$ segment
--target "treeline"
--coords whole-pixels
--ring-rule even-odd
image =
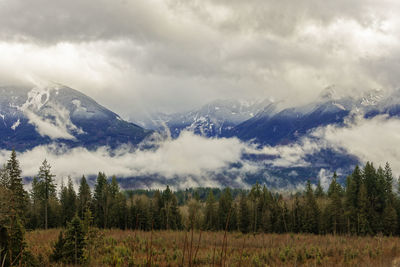
[[[71,179],[57,192],[56,185],[50,164],[45,160],[34,178],[29,192],[24,191],[19,163],[13,150],[9,160],[0,173],[0,259],[4,260],[6,266],[14,264],[18,261],[33,262],[31,254],[25,249],[24,234],[25,229],[43,229],[61,227],[67,227],[66,233],[76,233],[78,228],[83,232],[89,225],[99,228],[110,228],[150,230],[181,230],[193,228],[214,231],[222,230],[258,233],[296,233],[373,235],[379,233],[390,235],[400,235],[400,196],[393,190],[395,182],[390,166],[376,168],[369,162],[361,169],[357,166],[351,175],[347,176],[345,187],[340,184],[335,173],[327,191],[324,191],[320,183],[314,186],[308,181],[303,192],[287,195],[272,192],[257,183],[250,190],[214,189],[193,189],[184,191],[172,192],[168,186],[162,191],[121,191],[115,176],[110,181],[104,173],[99,173],[92,192],[85,177],[81,178],[77,193]],[[58,251],[64,251],[63,243],[68,244],[67,240],[76,240],[76,237],[60,236]]]
[[[178,205],[182,206],[186,204],[189,200],[193,198],[204,203],[207,198],[211,190],[213,194],[215,199],[216,200],[220,200],[219,199],[223,194],[224,189],[219,188],[203,187],[199,187],[193,188],[187,188],[183,190],[177,190],[173,192],[177,199]],[[125,191],[127,196],[138,195],[144,195],[151,198],[155,195],[158,190],[154,189],[137,189],[133,190],[129,190]],[[247,193],[251,190],[247,189],[237,188],[231,188],[231,194],[233,198],[238,198],[242,193]]]

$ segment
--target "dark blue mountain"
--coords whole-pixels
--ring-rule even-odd
[[[31,88],[23,87],[0,87],[0,149],[14,149],[22,151],[41,145],[57,142],[73,147],[82,146],[90,149],[102,146],[107,146],[114,148],[122,144],[138,144],[152,132],[134,124],[123,120],[116,114],[102,106],[89,97],[73,89],[58,85]]]
[[[306,135],[311,130],[315,128],[332,124],[343,124],[345,116],[348,116],[351,110],[346,108],[343,104],[332,101],[329,101],[324,103],[315,105],[311,105],[299,108],[289,108],[275,113],[271,107],[256,116],[236,126],[227,133],[225,137],[231,137],[235,136],[244,141],[250,141],[263,145],[282,145],[295,142],[300,138]]]

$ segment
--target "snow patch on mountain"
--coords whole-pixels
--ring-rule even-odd
[[[4,126],[7,127],[7,125],[5,119],[5,115],[1,114],[0,115],[1,119],[2,118]]]
[[[342,104],[338,103],[334,103],[332,104],[342,110],[346,110],[346,109]]]
[[[64,107],[51,99],[51,93],[57,93],[60,88],[61,87],[55,86],[47,87],[36,87],[29,91],[27,101],[18,109],[21,110],[28,119],[30,124],[34,125],[36,129],[41,136],[47,136],[53,139],[64,139],[75,140],[73,133],[84,134],[83,130],[73,124],[70,118],[70,112]]]
[[[15,131],[16,129],[20,124],[20,119],[18,119],[11,127],[11,129]]]

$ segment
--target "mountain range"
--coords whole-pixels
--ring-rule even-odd
[[[266,100],[247,101],[231,100],[216,100],[191,111],[172,114],[156,113],[147,118],[142,118],[136,123],[125,121],[120,116],[99,104],[94,100],[78,91],[63,85],[52,85],[43,87],[22,87],[6,86],[0,87],[0,149],[26,151],[40,145],[58,143],[70,148],[79,147],[94,150],[100,147],[107,147],[114,149],[126,144],[136,147],[145,140],[150,139],[153,133],[168,132],[171,139],[177,139],[184,130],[206,138],[217,139],[237,138],[242,142],[254,145],[260,148],[264,147],[273,148],[298,144],[304,137],[315,138],[312,134],[316,129],[330,125],[338,127],[346,127],[346,122],[356,115],[369,119],[382,114],[391,117],[400,117],[400,92],[386,94],[380,91],[372,91],[359,97],[338,97],[333,87],[327,88],[313,103],[295,107],[286,107],[285,103]],[[287,186],[301,182],[308,178],[317,179],[322,169],[329,171],[339,170],[344,174],[349,172],[360,161],[357,157],[344,151],[324,147],[315,152],[303,157],[312,165],[296,166],[285,165],[279,166],[267,162],[280,156],[260,153],[244,153],[242,159],[263,167],[256,172],[245,174],[244,181],[250,183],[260,179],[276,187]],[[179,183],[180,177],[167,180],[159,175],[124,178],[125,188],[141,187],[151,181],[159,183]],[[226,170],[222,170],[217,173],[209,173],[223,185],[235,185],[234,181],[237,177],[237,173]],[[232,169],[240,169],[242,162],[232,164]]]
[[[168,129],[173,137],[177,137],[183,131],[190,131],[206,137],[236,137],[243,141],[250,141],[260,145],[267,145],[274,146],[291,144],[310,133],[313,129],[329,125],[343,126],[345,119],[351,115],[358,114],[366,118],[371,118],[378,115],[386,114],[390,116],[400,116],[400,91],[388,95],[378,90],[371,91],[359,97],[339,97],[333,87],[327,87],[314,102],[302,106],[286,107],[285,103],[267,100],[257,101],[219,100],[207,104],[197,109],[182,113],[168,114],[158,113],[140,123],[143,127],[158,131]]]

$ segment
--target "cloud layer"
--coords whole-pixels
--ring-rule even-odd
[[[32,177],[36,175],[41,162],[46,158],[53,167],[53,171],[57,176],[58,184],[68,176],[78,178],[83,175],[90,176],[95,175],[99,172],[104,172],[109,175],[115,175],[120,178],[147,176],[152,177],[160,177],[169,180],[179,177],[182,185],[187,184],[195,178],[203,186],[220,186],[217,180],[213,181],[207,175],[227,171],[231,164],[241,162],[241,156],[247,145],[235,138],[227,139],[209,139],[184,131],[178,139],[158,141],[155,149],[138,150],[132,151],[132,147],[121,147],[115,151],[105,147],[101,147],[95,151],[90,151],[84,148],[78,148],[68,149],[54,145],[36,147],[29,151],[20,154],[19,158],[24,176]],[[255,170],[246,162],[238,171],[238,175],[242,172],[250,172]],[[5,162],[11,152],[2,150],[0,154],[0,162]]]
[[[365,119],[358,117],[355,122],[343,128],[335,126],[330,126],[316,130],[314,135],[319,137],[326,141],[326,143],[335,148],[345,149],[350,154],[355,155],[364,163],[371,161],[379,165],[384,166],[386,162],[390,163],[394,171],[398,176],[400,173],[400,153],[396,145],[400,143],[400,120],[396,118],[390,118],[386,116],[378,116],[371,119]]]
[[[179,111],[192,108],[212,99],[225,97],[242,98],[259,98],[272,97],[286,100],[288,105],[296,105],[310,101],[325,87],[334,84],[345,94],[357,94],[364,90],[376,88],[391,90],[399,87],[398,67],[400,37],[399,2],[394,0],[361,0],[349,1],[341,0],[328,3],[315,0],[296,2],[286,0],[228,1],[222,0],[214,1],[180,0],[130,1],[80,0],[62,1],[40,0],[33,2],[18,0],[0,0],[0,51],[2,58],[0,65],[0,81],[4,83],[27,82],[38,79],[49,80],[66,84],[86,93],[127,118],[136,119],[147,112],[162,111]]]
[[[395,175],[400,174],[399,154],[394,145],[400,142],[400,119],[390,119],[384,116],[379,116],[372,119],[358,118],[344,127],[330,126],[316,129],[312,132],[310,137],[303,138],[298,144],[294,144],[282,146],[257,148],[250,144],[242,142],[235,138],[212,139],[199,136],[189,132],[184,132],[176,139],[152,138],[152,149],[133,149],[127,146],[114,150],[104,147],[91,151],[84,148],[78,148],[68,149],[54,145],[40,146],[18,155],[24,176],[35,176],[41,163],[46,158],[53,167],[53,171],[57,176],[57,183],[69,176],[78,179],[83,175],[93,176],[101,171],[110,176],[115,175],[120,178],[147,177],[155,179],[147,182],[146,186],[153,187],[163,187],[167,182],[178,188],[184,188],[194,186],[223,186],[229,184],[246,186],[245,175],[254,174],[261,175],[265,181],[278,184],[298,175],[296,171],[289,173],[287,177],[275,177],[270,175],[270,171],[275,168],[319,168],[307,157],[327,148],[351,154],[357,156],[362,164],[370,160],[379,165],[383,165],[388,161],[391,165]],[[328,166],[321,166],[318,176],[325,188],[329,183],[332,172]],[[0,162],[6,162],[11,152],[2,150],[0,154]],[[263,155],[265,159],[250,160],[243,155]],[[339,175],[348,175],[340,172]]]

